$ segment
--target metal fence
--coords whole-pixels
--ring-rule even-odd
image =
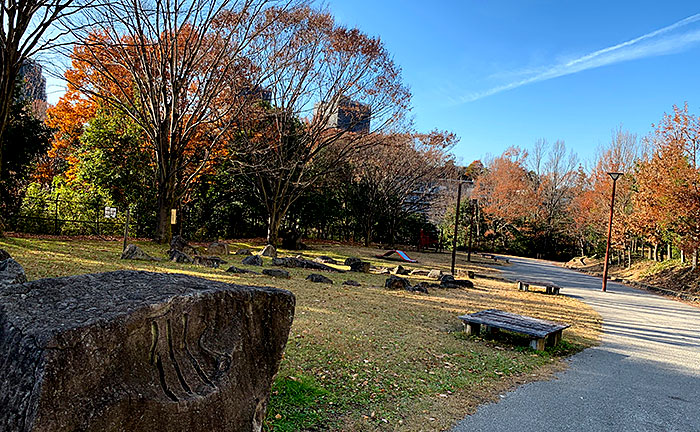
[[[18,211],[11,215],[8,221],[9,229],[12,231],[35,234],[115,236],[123,233],[127,219],[127,207],[119,207],[105,202],[98,198],[85,200],[64,199],[58,194],[50,198],[26,197]],[[130,231],[134,226],[134,221],[130,220]]]

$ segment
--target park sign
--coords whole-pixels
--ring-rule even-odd
[[[117,208],[106,206],[104,210],[104,217],[109,219],[110,218],[116,218],[117,212]]]

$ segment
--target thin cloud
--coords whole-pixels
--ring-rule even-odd
[[[461,103],[470,102],[526,85],[612,64],[637,59],[667,54],[682,51],[700,42],[700,28],[690,29],[683,32],[677,30],[700,21],[700,12],[670,25],[635,38],[579,57],[568,61],[552,65],[529,77],[516,81],[462,97]]]

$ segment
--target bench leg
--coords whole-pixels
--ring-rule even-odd
[[[561,342],[562,336],[562,332],[561,330],[551,334],[547,337],[546,346],[552,347],[557,345]]]
[[[484,333],[489,336],[492,337],[496,336],[499,332],[499,329],[495,327],[484,325],[483,332]]]
[[[471,335],[478,336],[480,332],[480,324],[469,323],[465,323],[465,331],[467,335]]]
[[[529,291],[529,284],[524,283],[519,281],[518,284],[518,289],[521,291]]]
[[[530,347],[535,350],[539,351],[543,351],[545,348],[545,338],[540,338],[538,339],[531,339],[530,343]]]

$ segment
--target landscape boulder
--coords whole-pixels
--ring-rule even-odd
[[[429,275],[429,271],[428,270],[420,269],[415,269],[411,271],[410,270],[410,275],[415,276],[427,276]]]
[[[306,278],[308,281],[316,283],[320,283],[333,284],[333,281],[329,278],[323,275],[319,274],[309,274]]]
[[[260,255],[252,255],[247,257],[242,260],[242,264],[247,265],[257,266],[261,266],[263,265],[263,261]]]
[[[172,249],[168,251],[169,259],[170,261],[179,263],[192,264],[193,260],[190,256],[183,252],[173,249]]]
[[[130,244],[123,252],[121,256],[121,260],[134,260],[155,261],[159,261],[159,259],[149,255],[136,245]]]
[[[242,249],[240,249],[235,252],[235,255],[252,255],[252,253],[250,249],[246,248]]]
[[[11,255],[6,251],[2,249],[0,249],[0,261],[4,261],[5,260],[11,258]]]
[[[369,262],[365,262],[360,260],[361,261],[355,261],[350,264],[350,271],[353,272],[369,273],[370,269],[370,264]]]
[[[172,237],[170,244],[170,249],[179,251],[184,253],[190,256],[194,256],[199,254],[197,250],[186,242],[180,235],[176,235]]]
[[[429,278],[438,280],[443,276],[443,272],[440,270],[432,269],[434,270],[430,270],[427,276]]]
[[[193,258],[193,264],[213,268],[218,268],[222,265],[228,262],[217,256],[206,256],[198,255]]]
[[[263,249],[260,253],[261,256],[276,258],[277,256],[277,251],[274,245],[268,244]]]
[[[342,285],[358,287],[359,286],[361,286],[362,285],[358,282],[354,280],[347,280],[343,282]]]
[[[237,274],[260,274],[251,270],[240,268],[234,266],[230,266],[226,271],[227,272]]]
[[[317,256],[313,261],[318,263],[327,264],[338,264],[338,262],[334,259],[330,257],[326,256]]]
[[[385,288],[391,290],[404,290],[411,285],[407,279],[403,278],[393,275],[391,275],[385,282]]]
[[[308,269],[325,271],[330,272],[343,273],[344,271],[331,267],[330,266],[300,257],[285,257],[283,258],[273,258],[272,263],[273,265],[278,266],[292,268],[304,268]]]
[[[288,291],[270,288],[233,285],[185,275],[127,271],[111,272],[41,280],[4,287],[0,292],[0,429],[7,431],[91,431],[108,432],[128,431],[177,432],[220,431],[261,431],[273,378],[278,369],[294,315],[295,297]]]
[[[409,284],[406,288],[407,291],[412,292],[418,292],[422,293],[427,294],[429,293],[427,284],[424,282],[422,283],[417,284],[419,285],[411,286]]]
[[[452,275],[446,274],[441,277],[440,282],[440,288],[473,288],[473,283],[469,280],[465,280],[455,279]]]
[[[363,262],[362,259],[353,257],[348,257],[350,258],[346,258],[344,262],[344,265],[348,266],[352,266],[353,263],[359,263]]]
[[[411,271],[407,269],[400,265],[398,265],[391,271],[393,274],[400,275],[408,275],[410,272]]]
[[[262,271],[263,274],[272,277],[279,278],[290,279],[291,277],[288,271],[280,269],[266,269]]]
[[[212,255],[225,256],[229,254],[229,248],[228,244],[221,242],[212,242],[207,248],[207,254]]]
[[[0,261],[0,285],[7,284],[17,284],[27,282],[26,274],[22,266],[18,262],[11,258],[7,258],[7,259]],[[0,329],[0,335],[2,330]]]

